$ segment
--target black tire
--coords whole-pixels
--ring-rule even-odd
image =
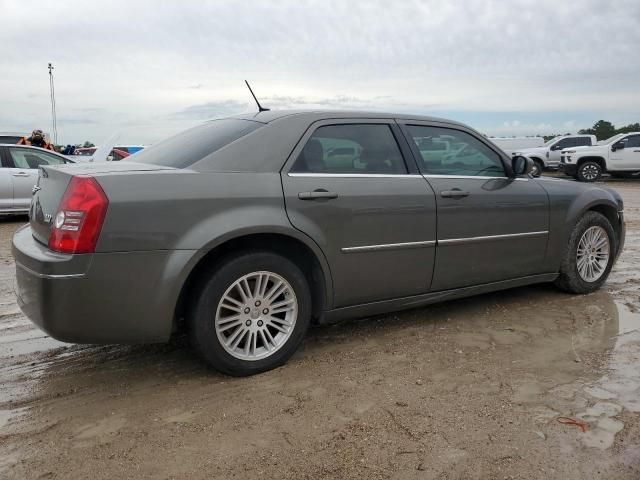
[[[618,246],[618,241],[613,227],[605,216],[597,212],[589,211],[578,221],[570,235],[569,239],[560,268],[560,274],[555,282],[556,286],[565,291],[570,293],[583,294],[592,292],[600,288],[606,280],[610,272],[613,265]],[[605,230],[609,239],[610,249],[608,263],[602,275],[596,280],[592,282],[585,281],[579,274],[577,266],[577,250],[579,242],[586,230],[593,226],[600,226]]]
[[[602,168],[600,164],[594,161],[589,160],[580,164],[577,171],[576,176],[578,181],[585,182],[595,182],[601,177],[602,173]]]
[[[532,176],[537,178],[541,176],[544,171],[544,164],[541,160],[537,159],[533,159],[534,164],[534,168],[531,173]]]
[[[311,296],[307,280],[300,268],[285,257],[267,251],[253,251],[231,256],[216,264],[211,270],[208,275],[204,275],[191,305],[187,318],[190,342],[196,351],[207,363],[220,372],[233,376],[247,376],[259,373],[281,366],[293,355],[302,341],[310,325],[311,317]],[[223,347],[216,332],[215,321],[218,305],[228,288],[245,275],[264,271],[274,273],[285,279],[293,289],[297,302],[297,316],[291,334],[273,354],[257,360],[246,360],[234,357]]]

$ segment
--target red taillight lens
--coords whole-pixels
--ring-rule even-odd
[[[62,199],[51,229],[48,245],[51,250],[63,253],[90,253],[94,252],[108,206],[108,198],[96,180],[91,177],[72,177]]]

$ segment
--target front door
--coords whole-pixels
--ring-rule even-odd
[[[417,171],[414,162],[412,174],[404,159],[412,160],[406,141],[401,149],[397,140],[405,141],[397,126],[384,121],[353,121],[318,122],[310,129],[294,151],[282,174],[287,214],[293,226],[305,233],[320,246],[330,265],[334,289],[333,307],[339,307],[425,293],[429,290],[435,258],[436,222],[434,193],[426,181]]]
[[[621,140],[625,147],[610,153],[610,168],[617,170],[640,170],[640,135],[629,135]]]
[[[4,147],[0,147],[0,158],[1,162],[0,167],[0,212],[11,211],[13,204],[13,183],[11,170],[9,167],[9,160],[4,158],[3,151]]]
[[[436,194],[438,243],[432,287],[435,291],[488,283],[540,273],[545,257],[549,224],[548,199],[546,193],[536,180],[528,178],[507,178],[503,156],[473,132],[460,129],[424,124],[408,124],[402,127],[412,144],[420,168]],[[451,152],[436,159],[428,148],[432,142],[448,141],[452,146]]]

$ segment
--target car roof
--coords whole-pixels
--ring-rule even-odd
[[[0,147],[13,147],[31,149],[37,150],[52,154],[63,157],[65,156],[63,155],[58,152],[51,150],[41,148],[36,146],[30,145],[24,145],[14,144],[0,143]]]
[[[235,115],[227,118],[233,118],[269,123],[288,117],[296,116],[303,121],[315,121],[327,119],[355,118],[386,119],[396,119],[439,122],[463,126],[463,124],[452,120],[436,117],[405,113],[394,113],[375,111],[341,110],[273,110]]]

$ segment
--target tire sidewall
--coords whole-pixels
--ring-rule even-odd
[[[191,342],[203,358],[212,366],[223,373],[235,376],[246,376],[266,371],[282,365],[293,355],[302,341],[310,325],[311,313],[311,297],[306,277],[294,263],[279,255],[268,252],[253,252],[229,258],[220,262],[207,279],[202,282],[199,293],[188,319]],[[251,361],[238,359],[227,352],[220,343],[215,328],[215,316],[220,300],[229,287],[242,276],[258,271],[269,271],[282,276],[293,288],[298,304],[298,314],[293,332],[287,341],[271,356],[259,360]]]
[[[532,172],[532,176],[536,177],[536,178],[541,176],[544,170],[544,165],[541,161],[536,159],[537,160],[533,160],[535,167],[537,171]]]

